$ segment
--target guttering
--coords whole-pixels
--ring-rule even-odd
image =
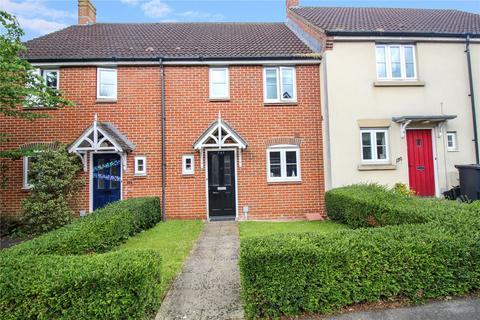
[[[466,35],[465,33],[447,33],[425,32],[395,32],[373,31],[331,31],[327,30],[326,33],[327,36],[342,37],[340,36],[349,37],[405,37],[438,38],[453,38],[464,39]],[[470,34],[470,38],[480,38],[480,34]]]
[[[313,64],[320,64],[320,57],[314,56],[303,56],[301,57],[282,57],[274,58],[270,57],[266,58],[245,58],[241,59],[233,58],[213,58],[209,59],[205,58],[174,58],[170,59],[162,58],[162,64],[165,65],[277,65],[281,64],[286,65]],[[96,66],[100,65],[105,66],[112,65],[116,66],[121,65],[158,65],[158,59],[142,58],[92,58],[84,59],[44,58],[37,58],[33,59],[27,59],[32,65],[37,66]]]
[[[162,197],[161,202],[162,200],[161,206],[162,222],[166,222],[166,216],[165,209],[166,205],[165,194],[166,180],[165,182],[166,176],[165,149],[165,94],[164,67],[162,58],[158,58],[158,62],[160,66],[161,90],[161,149],[161,156],[162,166],[161,170],[162,178]]]
[[[470,95],[472,115],[474,135],[475,154],[476,158],[476,164],[480,164],[479,146],[478,135],[477,123],[476,112],[475,99],[474,92],[473,73],[472,69],[470,43],[470,36],[467,34],[465,44],[466,48],[465,51],[467,58],[467,63],[469,82]]]

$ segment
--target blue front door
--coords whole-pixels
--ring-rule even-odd
[[[120,200],[121,196],[121,160],[119,154],[93,154],[93,210],[103,207],[109,203]]]

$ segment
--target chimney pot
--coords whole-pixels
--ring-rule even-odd
[[[85,25],[94,24],[96,21],[96,9],[94,5],[92,4],[90,0],[78,0],[78,24],[81,25]]]
[[[286,7],[287,11],[292,7],[298,7],[299,5],[299,0],[286,0]]]

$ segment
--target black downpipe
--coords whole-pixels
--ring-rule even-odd
[[[159,60],[160,67],[161,89],[161,146],[161,150],[162,172],[162,199],[161,208],[162,222],[166,222],[165,205],[165,188],[166,184],[165,180],[166,174],[165,151],[165,94],[164,67],[163,62],[161,57]]]
[[[479,144],[478,137],[477,121],[476,112],[474,90],[473,76],[471,60],[470,45],[470,37],[471,36],[467,35],[466,40],[466,50],[465,50],[467,57],[467,62],[469,78],[470,95],[472,114],[473,122],[474,136],[475,150],[476,160],[476,164],[480,164]]]

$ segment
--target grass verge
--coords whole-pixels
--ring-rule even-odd
[[[163,298],[171,283],[175,277],[180,271],[184,261],[194,244],[203,228],[203,222],[194,220],[173,220],[163,223],[159,223],[154,227],[131,238],[125,243],[120,246],[118,250],[129,249],[153,249],[160,253],[162,260],[162,271],[161,296]]]
[[[328,234],[340,230],[349,229],[348,227],[342,224],[330,221],[303,221],[281,222],[268,222],[247,221],[239,223],[240,237],[243,239],[251,237],[277,234],[292,233],[305,233],[309,232],[323,234]]]

